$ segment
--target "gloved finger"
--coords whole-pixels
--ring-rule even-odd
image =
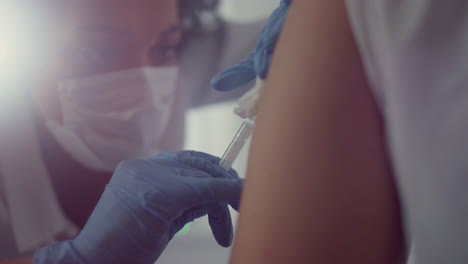
[[[196,196],[189,199],[184,202],[185,208],[189,208],[197,206],[204,204],[208,204],[223,201],[235,201],[240,199],[242,189],[243,181],[240,179],[232,179],[210,178],[204,179],[198,179],[196,184],[197,192]]]
[[[141,160],[128,160],[120,163],[126,165],[119,166],[119,171],[125,168],[129,168],[134,172],[136,178],[142,178],[148,180],[154,176],[154,180],[160,182],[161,180],[160,176],[165,175],[173,175],[188,176],[198,178],[208,178],[213,176],[202,170],[195,169],[189,166],[180,166],[179,162],[175,160],[171,160],[159,159],[156,163],[155,160],[145,159]],[[133,162],[134,164],[130,164]]]
[[[199,171],[191,169],[181,169],[178,173],[178,175],[183,176],[189,177],[204,178],[211,178],[212,176],[208,173],[201,171]]]
[[[274,47],[281,32],[284,23],[287,17],[290,5],[292,1],[290,0],[282,0],[279,7],[274,10],[269,19],[264,29],[260,34],[263,42],[269,46],[268,48],[274,48]]]
[[[203,160],[197,158],[202,158],[205,159],[214,165],[219,165],[221,158],[202,152],[191,150],[186,151],[180,152],[180,155],[178,156],[178,160],[182,162],[187,162],[197,168],[206,171],[203,167],[207,168],[202,163],[205,161]],[[237,179],[239,176],[237,172],[233,169],[232,168],[227,171],[229,175],[223,175],[224,176],[229,176],[229,178]],[[216,168],[216,166],[214,167],[209,167],[216,170],[223,171],[223,174],[225,170],[221,168]],[[198,163],[194,164],[195,160],[189,160],[194,157],[196,161],[198,159]],[[217,177],[221,175],[217,173],[212,177]]]
[[[245,86],[251,81],[255,79],[256,73],[253,64],[253,57],[254,53],[251,52],[238,64],[228,68],[220,72],[213,77],[211,81],[211,84],[213,88],[219,91],[228,91]]]
[[[273,50],[262,49],[258,51],[257,51],[255,55],[254,63],[257,74],[260,79],[265,80],[269,69],[269,65],[271,64],[271,61]]]
[[[208,211],[208,218],[211,229],[216,241],[218,242],[218,244],[224,247],[228,247],[231,245],[233,237],[233,229],[231,216],[226,202],[220,202],[207,205]]]
[[[213,160],[212,158],[207,158],[209,159],[204,158],[198,154],[195,155],[194,152],[185,152],[180,154],[176,159],[181,162],[185,165],[198,169],[205,172],[209,174],[215,178],[225,178],[238,179],[239,177],[235,171],[231,169],[232,170],[227,171],[221,167],[216,163],[211,162],[210,159]],[[203,155],[208,155],[206,154],[200,154]]]
[[[236,170],[231,168],[231,169],[228,170],[228,174],[230,175],[232,179],[240,179],[240,178]]]
[[[190,151],[183,151],[179,152],[162,152],[154,156],[148,158],[134,161],[140,164],[132,166],[129,167],[134,167],[140,170],[151,171],[158,171],[158,175],[160,175],[162,171],[170,172],[175,175],[188,176],[199,178],[213,177],[210,174],[203,170],[198,169],[196,171],[192,168],[203,167],[201,164],[207,161],[214,161],[211,163],[215,164],[216,157],[211,155],[200,152]],[[200,159],[196,160],[187,162],[185,161],[192,159],[192,156],[200,156],[202,153],[206,160]],[[196,166],[189,165],[195,163],[201,163]],[[128,163],[132,161],[125,161],[121,163]],[[142,169],[144,164],[146,169]],[[147,173],[142,173],[148,176]]]
[[[183,228],[186,224],[206,215],[208,211],[205,205],[200,205],[186,210],[172,223],[169,235],[169,240],[171,240],[175,234]]]
[[[238,212],[239,212],[240,208],[240,201],[230,201],[228,202],[231,207]]]
[[[255,79],[256,75],[255,70],[238,65],[235,65],[217,74],[212,80],[211,84],[213,88],[219,91],[230,91],[239,88],[243,87],[248,84]]]
[[[219,163],[221,159],[220,158],[207,153],[193,150],[189,150],[185,151],[179,152],[178,158],[179,160],[183,160],[192,157],[198,157],[203,158],[214,164],[219,164]]]

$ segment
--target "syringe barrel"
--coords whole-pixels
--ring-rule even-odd
[[[240,152],[251,134],[254,127],[254,122],[251,120],[247,120],[242,123],[240,128],[236,134],[228,147],[223,155],[219,164],[223,169],[229,170]]]

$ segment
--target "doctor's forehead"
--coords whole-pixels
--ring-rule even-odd
[[[78,29],[87,31],[100,30],[107,30],[124,33],[130,32],[137,35],[152,35],[164,31],[173,26],[179,23],[178,13],[177,0],[69,0],[59,2],[61,16],[60,20],[62,29],[74,31]]]

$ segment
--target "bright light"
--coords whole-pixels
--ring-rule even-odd
[[[12,4],[6,5],[6,9],[4,5],[0,10],[0,66],[2,70],[8,67],[13,67],[19,63],[22,52],[25,47],[25,42],[27,41],[26,34],[29,29],[25,17],[21,13],[17,5]]]
[[[38,16],[35,7],[30,3],[34,1],[8,1],[0,0],[0,71],[17,72],[20,70],[25,70],[27,66],[31,65],[32,57],[33,55],[41,52],[39,48],[40,39],[38,39],[40,28],[39,22],[41,21]]]

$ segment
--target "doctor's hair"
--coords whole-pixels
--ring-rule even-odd
[[[190,45],[193,40],[209,38],[216,41],[218,48],[222,46],[224,35],[224,31],[225,25],[218,12],[218,8],[219,0],[177,0],[178,5],[179,21],[178,25],[170,28],[160,34],[157,39],[160,40],[151,47],[150,54],[152,62],[156,64],[159,62],[164,61],[164,58],[170,58],[174,56],[180,56],[185,47]],[[165,39],[168,39],[175,32],[181,33],[181,38],[179,42],[176,46],[170,45],[169,46],[165,45]]]

